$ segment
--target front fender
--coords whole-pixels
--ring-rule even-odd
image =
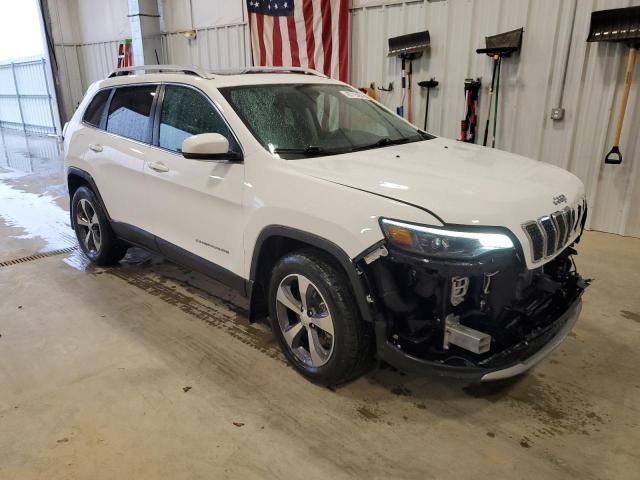
[[[248,276],[251,269],[252,258],[251,254],[262,231],[269,226],[286,226],[324,239],[338,246],[351,259],[357,258],[364,251],[384,239],[379,223],[380,216],[436,226],[442,226],[442,222],[427,211],[399,201],[306,175],[289,167],[286,161],[271,159],[277,164],[262,164],[247,159],[247,183],[252,187],[245,189],[244,201],[246,218],[245,223],[244,248],[246,253],[244,273]]]
[[[352,261],[348,254],[339,246],[332,242],[320,236],[290,227],[279,225],[269,225],[262,230],[256,241],[253,253],[250,274],[251,286],[256,281],[258,273],[258,264],[263,247],[269,238],[276,237],[281,237],[301,242],[310,245],[331,255],[341,266],[347,275],[353,289],[359,310],[363,318],[367,321],[373,321],[373,315],[369,304],[367,301],[368,290],[361,273]]]

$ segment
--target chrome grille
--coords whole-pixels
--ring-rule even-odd
[[[574,230],[578,228],[578,226],[581,221],[582,215],[583,205],[578,205],[577,212],[577,217],[574,226]]]
[[[524,223],[522,227],[530,243],[533,261],[538,261],[552,256],[559,251],[565,248],[572,237],[582,226],[583,217],[586,213],[586,205],[584,201],[573,206],[554,212],[548,216],[544,216],[538,219]]]
[[[570,230],[569,229],[570,223],[568,217],[569,209],[565,209],[560,212],[556,212],[551,215],[553,221],[557,231],[558,235],[558,240],[557,238],[558,245],[564,245],[568,238]]]
[[[575,223],[576,212],[577,211],[572,208],[569,209],[568,225],[569,229],[568,234],[569,236],[573,230],[573,227]]]
[[[557,247],[557,241],[558,237],[556,228],[554,223],[550,216],[548,216],[540,219],[539,221],[543,229],[544,234],[546,238],[546,243],[545,256],[550,256],[556,251]]]
[[[540,226],[537,222],[533,221],[523,225],[525,231],[531,242],[531,246],[534,259],[539,259],[543,257],[545,245],[545,238]]]

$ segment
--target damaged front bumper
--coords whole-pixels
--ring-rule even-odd
[[[471,382],[499,380],[517,376],[527,371],[546,357],[558,346],[562,343],[574,326],[580,314],[582,306],[581,298],[577,298],[565,313],[543,331],[513,347],[521,352],[516,361],[493,367],[455,366],[436,361],[431,361],[415,357],[402,350],[387,339],[387,322],[383,319],[376,321],[377,354],[380,359],[403,371],[420,374],[431,373],[437,376],[463,379]]]
[[[581,297],[588,283],[576,272],[572,256],[578,252],[569,246],[557,258],[534,270],[527,270],[518,251],[485,256],[473,262],[435,261],[414,256],[394,249],[384,250],[384,255],[361,266],[373,295],[375,310],[375,329],[378,358],[403,371],[462,379],[471,382],[498,380],[520,375],[549,355],[567,336],[575,324],[581,311]]]

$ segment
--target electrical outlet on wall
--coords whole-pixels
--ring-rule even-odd
[[[559,121],[564,119],[565,109],[560,107],[556,107],[551,109],[551,119],[555,121]]]

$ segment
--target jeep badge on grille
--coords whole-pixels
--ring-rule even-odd
[[[567,199],[565,195],[563,194],[561,194],[552,198],[554,199],[552,200],[554,205],[558,205],[562,203],[567,203]]]

